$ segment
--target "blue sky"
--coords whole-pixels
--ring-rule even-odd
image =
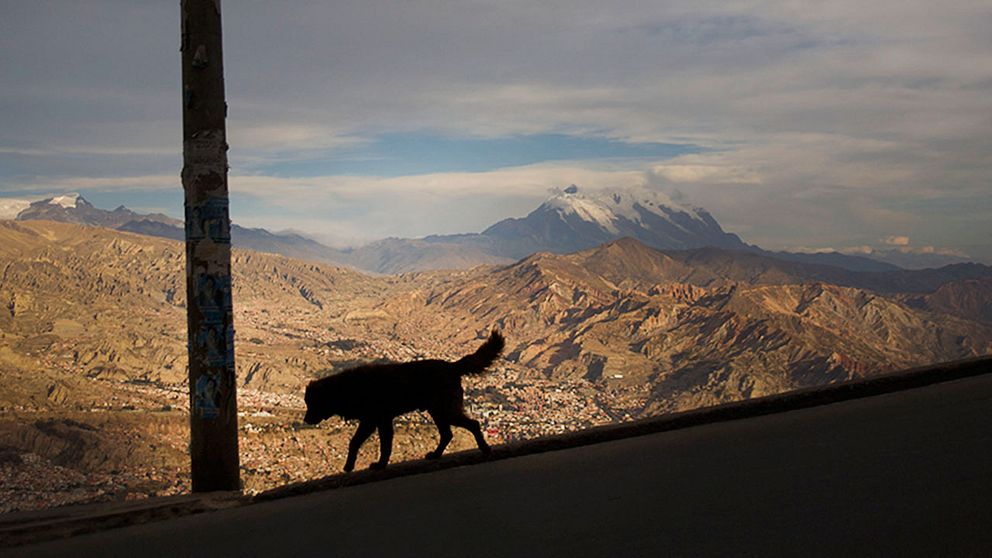
[[[387,236],[417,236],[479,230],[505,217],[524,215],[552,190],[575,183],[586,189],[642,187],[661,189],[709,210],[727,230],[772,249],[857,249],[886,246],[889,238],[909,239],[903,249],[946,250],[992,261],[992,184],[992,40],[992,3],[981,1],[890,0],[799,3],[783,0],[727,2],[621,0],[610,4],[588,0],[537,3],[511,0],[439,4],[429,0],[335,3],[247,0],[224,3],[232,205],[235,220],[249,226],[301,229],[327,241],[356,242]],[[181,214],[178,6],[171,2],[36,0],[0,4],[0,199],[79,191],[97,204]]]
[[[421,132],[417,133],[386,133],[367,140],[359,140],[353,147],[343,148],[319,157],[307,160],[277,161],[255,167],[255,171],[274,176],[287,177],[342,175],[382,176],[386,177],[451,172],[484,172],[551,161],[648,161],[673,158],[679,155],[701,152],[700,148],[694,145],[651,142],[629,142],[594,136],[586,137],[557,134],[516,135],[496,138],[457,137]]]

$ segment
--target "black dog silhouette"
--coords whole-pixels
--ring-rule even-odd
[[[379,461],[369,467],[380,470],[388,464],[392,448],[393,418],[415,410],[427,411],[439,430],[440,440],[436,449],[428,454],[426,458],[439,458],[452,438],[451,426],[464,427],[472,433],[481,452],[489,452],[489,447],[482,434],[479,422],[467,416],[464,411],[461,379],[462,375],[483,373],[494,361],[504,349],[504,337],[494,329],[487,341],[474,353],[454,362],[439,360],[425,360],[403,363],[360,366],[323,379],[313,381],[306,387],[305,398],[307,409],[304,421],[308,424],[316,424],[333,415],[360,420],[357,430],[351,440],[344,471],[353,470],[358,450],[373,432],[378,429],[380,441]]]

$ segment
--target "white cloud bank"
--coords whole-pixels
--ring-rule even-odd
[[[898,246],[905,247],[910,245],[910,240],[908,236],[900,235],[891,235],[880,239],[885,244],[891,246]]]

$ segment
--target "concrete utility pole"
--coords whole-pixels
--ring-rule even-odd
[[[183,156],[182,181],[185,193],[185,215],[189,378],[190,396],[192,489],[197,492],[240,489],[231,274],[229,205],[227,181],[226,105],[224,93],[220,0],[181,0],[181,42],[183,98]]]

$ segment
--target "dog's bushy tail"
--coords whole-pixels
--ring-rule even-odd
[[[483,373],[493,363],[503,350],[505,343],[504,339],[500,332],[495,329],[493,329],[487,341],[474,353],[464,357],[454,363],[454,369],[460,375]]]

